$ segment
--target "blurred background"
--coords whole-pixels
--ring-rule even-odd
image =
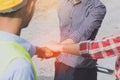
[[[29,27],[23,30],[22,31],[22,37],[26,39],[32,43],[36,45],[41,45],[41,46],[48,42],[48,41],[52,40],[59,41],[59,24],[57,14],[57,8],[58,0],[37,0],[36,6],[35,13],[31,22],[29,25]],[[120,3],[119,5],[120,0],[100,0],[106,5],[107,11],[107,13],[100,29],[98,34],[97,35],[96,40],[99,39],[100,39],[104,36],[109,36],[113,34],[120,34],[120,16],[119,18],[120,10]],[[54,78],[54,63],[55,59],[52,58],[52,59],[43,60],[35,56],[32,58],[38,73],[40,80],[53,80]],[[98,65],[102,66],[107,68],[114,69],[114,65],[116,57],[112,57],[110,58],[109,58],[98,60]],[[98,72],[98,80],[114,80],[114,76],[113,75],[109,75],[101,73]]]

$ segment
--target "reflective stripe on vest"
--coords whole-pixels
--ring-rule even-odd
[[[5,42],[1,41],[3,42],[0,41],[0,75],[3,73],[7,66],[9,66],[10,63],[14,60],[18,58],[23,58],[27,60],[29,63],[30,61],[30,63],[32,66],[33,67],[35,80],[38,80],[37,74],[35,70],[34,66],[32,62],[32,60],[27,50],[17,43],[15,42]]]

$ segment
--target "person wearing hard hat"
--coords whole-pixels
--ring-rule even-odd
[[[36,0],[0,0],[0,80],[38,80],[37,74],[33,65],[31,58],[33,55],[37,54],[38,56],[43,58],[45,55],[43,54],[50,53],[52,52],[49,49],[45,48],[41,48],[37,46],[37,47],[34,46],[29,42],[25,40],[18,36],[20,36],[21,29],[27,27],[32,17],[34,10],[34,8]]]

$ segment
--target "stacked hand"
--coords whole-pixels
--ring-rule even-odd
[[[51,42],[47,44],[46,43],[46,47],[55,52],[60,52],[62,47],[63,46],[59,43],[55,42]]]
[[[50,58],[59,56],[59,55],[63,48],[63,45],[68,44],[73,44],[74,43],[72,39],[68,39],[60,43],[55,41],[52,41],[47,44],[43,47],[36,47],[36,52],[38,53],[36,53],[38,57],[43,58]]]
[[[40,58],[45,58],[46,59],[56,57],[60,54],[59,52],[55,52],[46,47],[38,47],[37,45],[36,50],[36,55]]]
[[[60,43],[56,42],[55,41],[48,44],[45,46],[55,52],[59,52],[63,51],[63,46],[69,44],[73,44],[74,43],[72,39],[68,39]]]
[[[68,54],[76,55],[80,55],[78,56],[82,55],[79,53],[80,51],[79,43],[73,43],[75,42],[71,39],[68,39],[60,43],[54,43],[56,42],[46,45],[47,47],[48,48],[55,52],[64,52]]]

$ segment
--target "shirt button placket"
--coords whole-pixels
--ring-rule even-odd
[[[72,26],[72,22],[74,9],[74,5],[72,5],[72,9],[70,15],[70,26],[68,32],[72,31],[70,30]]]

